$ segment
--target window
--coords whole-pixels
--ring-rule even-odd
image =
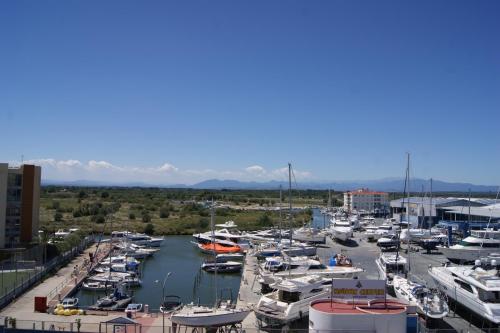
[[[8,187],[20,187],[22,184],[22,176],[21,174],[9,173],[8,176]]]
[[[300,300],[300,292],[292,292],[280,290],[279,292],[280,300],[284,301],[282,302],[291,303],[296,302]]]
[[[472,288],[469,284],[457,279],[454,279],[455,283],[461,287],[459,288],[461,288],[471,293],[473,293],[473,289]]]

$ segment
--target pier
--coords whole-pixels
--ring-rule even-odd
[[[261,294],[260,289],[261,287],[258,281],[258,265],[257,258],[250,253],[245,256],[244,269],[242,275],[240,287],[238,296],[237,305],[243,307],[247,307],[251,309],[256,305],[260,298]],[[242,327],[247,328],[255,328],[257,325],[256,318],[253,310],[242,323]]]

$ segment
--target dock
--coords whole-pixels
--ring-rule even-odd
[[[250,253],[246,254],[244,264],[244,269],[242,275],[238,297],[237,305],[241,307],[247,307],[251,309],[256,305],[260,298],[261,294],[261,287],[258,281],[258,265],[257,258]],[[247,328],[253,328],[257,327],[257,320],[254,312],[252,311],[242,323],[242,327]]]

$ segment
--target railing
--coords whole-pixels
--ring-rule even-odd
[[[21,278],[20,283],[16,283],[10,290],[4,290],[5,292],[0,298],[0,309],[6,306],[14,299],[25,292],[35,284],[39,282],[54,269],[66,264],[85,249],[92,241],[92,237],[85,237],[79,245],[46,263],[44,266],[37,268],[35,273],[33,275],[29,274],[27,279]],[[52,290],[48,295],[50,298],[50,295],[55,296],[56,291]],[[65,280],[66,284],[69,281]]]

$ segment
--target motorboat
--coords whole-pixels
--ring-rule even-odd
[[[466,263],[474,262],[477,258],[486,257],[493,253],[500,251],[500,231],[496,231],[491,229],[486,229],[484,230],[475,230],[471,231],[471,235],[465,238],[457,244],[448,247],[444,246],[437,246],[437,249],[447,258],[451,261]]]
[[[266,258],[265,262],[259,266],[259,281],[263,286],[264,290],[281,278],[291,278],[300,277],[308,275],[314,275],[330,279],[335,278],[345,278],[349,279],[356,278],[359,274],[363,272],[363,269],[353,266],[351,260],[345,256],[339,254],[330,258],[328,267],[316,259],[307,257],[287,257],[289,258],[278,257]]]
[[[435,319],[440,319],[445,317],[448,315],[449,309],[448,305],[445,300],[439,292],[429,290],[422,285],[409,280],[396,274],[393,278],[393,286],[396,297],[409,303],[416,306],[419,312],[427,317]]]
[[[392,234],[379,238],[377,241],[377,246],[381,248],[381,250],[396,249],[398,248],[400,244],[400,240],[398,236],[393,234]]]
[[[219,244],[226,246],[235,247],[239,247],[241,251],[246,251],[250,249],[250,243],[246,236],[236,229],[237,225],[232,221],[228,221],[222,224],[216,224],[217,229],[213,231],[213,235],[210,231],[203,233],[192,234],[193,236],[198,243],[205,244],[210,244],[214,241]]]
[[[287,239],[283,239],[279,242],[269,242],[263,243],[259,245],[255,248],[253,253],[256,257],[260,259],[268,257],[272,257],[276,256],[285,255],[292,257],[301,256],[315,256],[317,253],[317,248],[306,244],[295,241]]]
[[[241,248],[239,246],[235,245],[228,245],[218,242],[214,243],[197,243],[197,245],[201,252],[205,253],[206,254],[220,254],[237,253],[241,252]]]
[[[143,304],[141,303],[129,303],[124,311],[124,312],[128,314],[134,314],[143,310]]]
[[[488,320],[496,324],[500,324],[500,290],[499,261],[495,258],[484,258],[477,259],[474,265],[460,266],[451,266],[447,265],[438,267],[430,267],[428,272],[439,290],[455,301],[461,304],[465,307],[479,316]]]
[[[232,261],[219,262],[215,261],[205,261],[201,266],[202,269],[208,272],[213,272],[217,271],[219,273],[232,273],[241,271],[243,264],[242,262]]]
[[[254,308],[255,315],[262,325],[260,326],[276,327],[280,327],[300,319],[307,317],[309,309],[309,305],[312,301],[323,298],[329,297],[332,280],[315,275],[309,275],[290,279],[283,279],[278,281],[270,287],[275,291],[263,295],[257,304]]]
[[[399,275],[403,276],[407,274],[408,270],[406,258],[402,256],[397,253],[391,253],[387,252],[385,253],[381,253],[379,257],[375,260],[377,267],[379,271],[379,275],[381,279],[385,279],[388,286],[392,287],[393,283],[393,279],[395,275]]]
[[[125,236],[128,242],[130,242],[134,244],[139,245],[150,247],[160,247],[164,240],[164,238],[162,237],[152,237],[148,235],[140,233],[126,233]]]
[[[166,296],[165,296],[161,305],[160,306],[160,312],[164,314],[169,314],[182,308],[182,302],[180,297],[175,295],[168,295]]]
[[[79,299],[77,298],[64,298],[61,303],[64,309],[72,309],[77,307],[78,305]]]
[[[111,285],[106,285],[106,283],[101,282],[89,281],[87,282],[83,282],[82,285],[81,289],[83,290],[92,291],[105,291],[110,288],[111,288]]]
[[[353,233],[353,229],[349,221],[345,219],[341,219],[339,220],[334,220],[334,222],[333,227],[330,228],[330,232],[333,238],[339,241],[344,242],[351,238],[352,238]]]
[[[98,299],[95,305],[88,307],[92,310],[105,310],[109,311],[124,310],[127,306],[132,301],[132,297],[127,294],[122,290],[124,286],[121,284],[117,286],[112,294]]]
[[[88,281],[99,282],[110,284],[115,284],[122,283],[129,287],[141,286],[142,282],[137,275],[131,272],[128,273],[124,272],[112,272],[108,273],[101,273],[91,276],[87,279]]]
[[[213,328],[232,325],[241,323],[248,315],[252,311],[247,308],[234,307],[232,303],[228,302],[221,302],[220,306],[212,307],[194,305],[193,303],[185,305],[180,309],[172,312],[170,318],[171,322],[176,325],[191,327],[213,327]]]
[[[362,235],[367,241],[372,242],[376,241],[380,238],[380,234],[379,234],[376,232],[378,228],[377,226],[364,226],[363,229],[365,230]]]
[[[300,242],[303,242],[311,244],[324,244],[326,240],[326,238],[325,234],[316,229],[315,229],[308,227],[303,227],[295,230],[293,232],[292,238]]]
[[[216,260],[217,262],[236,261],[243,261],[245,257],[244,254],[238,253],[228,253],[224,254],[217,254],[216,256]]]

